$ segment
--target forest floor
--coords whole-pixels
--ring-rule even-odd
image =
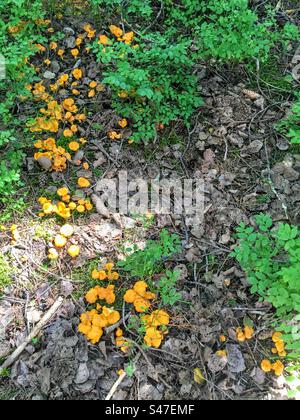
[[[4,377],[0,378],[0,399],[104,399],[117,379],[119,370],[134,365],[133,375],[127,375],[113,395],[113,399],[194,399],[287,399],[287,387],[283,378],[264,373],[260,367],[261,360],[271,356],[274,313],[270,305],[250,294],[247,279],[234,259],[229,255],[235,244],[235,228],[241,222],[249,223],[254,215],[262,212],[271,215],[274,220],[299,224],[300,178],[300,151],[294,148],[273,128],[290,107],[291,85],[275,75],[278,69],[270,67],[260,71],[260,76],[251,73],[242,66],[233,69],[204,66],[200,69],[201,91],[205,104],[194,117],[190,128],[175,126],[164,130],[161,141],[143,146],[128,143],[130,129],[125,129],[122,140],[109,140],[105,133],[116,129],[119,118],[111,107],[109,92],[105,89],[97,92],[95,97],[88,97],[90,82],[101,80],[101,68],[90,53],[80,56],[80,67],[84,69],[84,76],[76,88],[79,92],[75,102],[91,116],[80,127],[80,135],[88,141],[74,158],[67,172],[48,173],[42,170],[33,159],[34,149],[29,152],[26,161],[26,188],[30,197],[25,209],[14,215],[13,223],[19,227],[20,239],[12,244],[9,230],[0,232],[0,251],[10,262],[9,274],[14,281],[5,287],[0,302],[0,361],[19,345],[60,295],[64,297],[63,305],[53,319],[28,346]],[[123,245],[136,244],[141,247],[146,241],[157,237],[163,227],[180,236],[184,250],[167,263],[170,268],[181,270],[179,288],[182,299],[169,310],[171,317],[169,332],[160,348],[143,350],[138,345],[129,356],[115,347],[112,334],[106,334],[98,345],[91,345],[77,330],[80,315],[85,309],[84,294],[87,290],[92,269],[98,264],[120,260]],[[205,219],[200,227],[189,229],[181,216],[157,215],[153,217],[104,215],[97,207],[97,183],[104,178],[115,179],[121,170],[127,171],[129,179],[204,179]],[[56,219],[38,217],[40,210],[37,200],[41,195],[50,196],[62,185],[71,186],[79,176],[88,179],[91,185],[85,192],[93,199],[95,210],[74,220],[75,232],[73,239],[81,248],[80,256],[75,260],[64,258],[54,265],[47,260],[48,243],[60,227]],[[44,85],[49,89],[52,79],[74,69],[74,58],[52,61],[50,69],[43,61],[52,54],[49,47],[36,59]],[[60,42],[66,50],[74,47],[74,39],[84,32],[83,24],[71,19],[51,22],[65,36]],[[255,333],[251,340],[240,342],[236,339],[236,329],[244,325],[246,320],[253,322]],[[279,72],[291,72],[291,53]],[[197,367],[206,379],[198,384],[193,375]],[[19,104],[25,115],[30,114],[31,103]],[[71,95],[66,88],[57,94],[62,101]],[[227,350],[222,357],[216,353],[221,350]],[[226,341],[219,339],[224,334]]]

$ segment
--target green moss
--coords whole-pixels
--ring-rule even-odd
[[[11,284],[12,279],[12,275],[13,271],[5,257],[0,253],[0,295],[4,288],[10,284]]]

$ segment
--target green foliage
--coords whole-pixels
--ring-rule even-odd
[[[10,376],[10,369],[6,368],[4,370],[3,368],[0,372],[0,377],[5,378],[9,378]]]
[[[256,57],[261,59],[269,52],[273,39],[268,31],[272,29],[273,23],[269,20],[265,23],[258,23],[258,17],[249,7],[247,0],[223,0],[217,2],[213,0],[199,1],[182,0],[177,6],[170,5],[170,24],[178,19],[186,29],[194,32],[199,50],[199,54],[204,58],[216,58],[223,61],[234,60],[241,61],[250,58]],[[182,2],[182,8],[178,6]]]
[[[119,114],[131,120],[135,129],[132,138],[135,142],[152,140],[157,137],[156,124],[168,125],[173,121],[181,120],[187,126],[193,113],[202,103],[195,70],[196,64],[200,61],[213,59],[227,64],[246,61],[253,63],[256,59],[262,62],[267,61],[273,48],[278,44],[286,48],[291,39],[299,39],[299,32],[296,26],[287,24],[282,30],[277,24],[273,13],[269,8],[264,19],[258,17],[257,13],[252,11],[247,0],[224,0],[216,2],[215,0],[180,0],[175,1],[165,0],[160,3],[154,1],[92,0],[93,7],[99,6],[104,10],[111,7],[119,21],[128,22],[132,25],[138,16],[139,20],[138,35],[135,39],[136,47],[129,46],[115,41],[105,48],[96,42],[93,47],[99,61],[104,65],[105,75],[103,82],[110,86],[113,96],[113,106]],[[118,95],[123,90],[128,94],[126,100],[121,99]]]
[[[166,125],[181,118],[187,124],[192,113],[203,103],[197,91],[197,79],[193,74],[195,62],[190,51],[192,41],[179,38],[172,45],[163,34],[153,33],[134,41],[138,43],[137,48],[121,43],[112,41],[112,45],[106,49],[96,43],[94,47],[98,60],[104,64],[105,68],[103,83],[109,85],[113,94],[113,105],[119,114],[131,120],[135,129],[132,137],[133,141],[148,141],[156,137],[156,125],[160,123]],[[128,95],[126,99],[120,99],[119,94],[124,91]]]
[[[0,51],[5,60],[5,65],[6,73],[5,78],[0,79],[0,123],[3,130],[0,135],[0,198],[2,202],[4,196],[9,196],[13,191],[13,186],[19,179],[19,172],[23,156],[21,149],[25,146],[22,132],[24,123],[17,119],[14,110],[15,104],[23,96],[28,94],[24,86],[34,79],[34,71],[32,67],[26,64],[30,57],[36,53],[35,43],[43,41],[40,27],[36,22],[43,17],[42,4],[41,0],[35,0],[30,2],[27,0],[2,0],[0,3]],[[9,130],[4,128],[9,126]]]
[[[297,98],[295,102],[292,106],[288,116],[277,124],[277,129],[287,137],[289,138],[292,144],[300,144],[300,93],[298,93]]]
[[[125,250],[129,253],[125,261],[118,262],[118,266],[133,277],[137,277],[141,278],[150,277],[161,271],[163,261],[168,258],[181,251],[180,239],[176,234],[170,235],[167,230],[162,230],[160,234],[160,239],[156,241],[154,240],[149,240],[144,249],[140,250],[135,244],[132,248]]]
[[[257,228],[247,226],[242,223],[237,229],[237,237],[240,243],[232,254],[239,262],[246,273],[251,286],[251,292],[259,294],[263,300],[270,302],[276,309],[276,314],[283,322],[280,329],[285,333],[284,339],[287,343],[286,348],[293,351],[288,357],[300,357],[300,284],[299,280],[300,266],[300,232],[298,227],[282,223],[277,227],[273,227],[273,222],[271,218],[263,214],[256,217]]]
[[[10,284],[12,279],[11,278],[12,271],[7,261],[4,256],[0,253],[0,294],[4,288]]]
[[[133,361],[130,361],[125,367],[125,371],[129,378],[132,378],[134,375],[136,368]]]
[[[91,4],[94,9],[94,13],[100,10],[97,8],[99,7],[106,10],[109,8],[113,11],[124,11],[126,18],[133,15],[136,17],[148,18],[152,16],[153,12],[151,5],[151,0],[129,0],[131,1],[123,0],[91,0]]]
[[[0,133],[0,156],[1,160],[0,165],[0,196],[4,195],[8,196],[13,192],[12,185],[17,182],[20,178],[19,170],[21,165],[23,156],[24,156],[19,144],[13,134],[13,130],[6,130],[1,132]]]
[[[166,305],[173,305],[181,299],[181,295],[177,292],[176,285],[177,282],[180,276],[180,275],[179,271],[171,271],[167,270],[164,276],[158,281],[157,288],[161,299],[163,304]]]

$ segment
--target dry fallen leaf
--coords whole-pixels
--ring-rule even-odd
[[[195,368],[194,371],[194,381],[199,384],[201,385],[202,384],[205,382],[205,379],[200,368]]]

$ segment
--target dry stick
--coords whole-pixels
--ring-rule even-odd
[[[108,335],[119,327],[120,327],[120,326],[123,322],[125,319],[125,321],[129,318],[130,314],[127,314],[124,318],[124,319],[120,319],[120,321],[113,325],[105,329],[106,334]]]
[[[115,393],[117,389],[124,379],[126,377],[127,373],[124,371],[119,377],[115,383],[113,385],[105,399],[106,400],[111,400],[111,399]],[[135,357],[134,361],[134,365],[139,359],[141,354],[140,353]]]
[[[109,393],[106,397],[105,400],[110,400],[113,396],[119,386],[122,382],[126,376],[127,375],[125,371],[119,376],[119,377],[117,381],[114,384],[111,389]]]
[[[0,376],[3,371],[12,365],[21,354],[29,343],[36,337],[41,330],[49,321],[55,314],[61,306],[64,300],[64,297],[59,297],[52,306],[45,314],[43,317],[30,333],[25,340],[5,361],[0,368]]]

